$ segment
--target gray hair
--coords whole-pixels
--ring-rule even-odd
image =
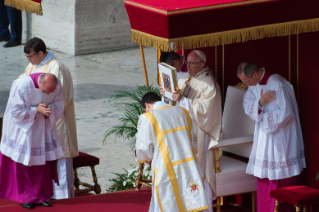
[[[260,69],[258,68],[256,64],[249,62],[243,62],[238,66],[237,73],[238,78],[243,72],[247,78],[252,78],[254,73],[259,73]]]

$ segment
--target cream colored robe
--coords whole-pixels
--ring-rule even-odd
[[[61,118],[56,123],[59,136],[64,153],[64,156],[60,158],[72,158],[78,156],[78,147],[76,125],[75,117],[74,100],[74,96],[73,83],[72,79],[71,74],[68,68],[62,64],[59,60],[53,59],[46,64],[40,67],[36,67],[30,63],[26,68],[24,73],[19,76],[21,77],[26,76],[35,73],[43,72],[44,73],[49,73],[53,74],[59,78],[61,82],[62,86],[65,106],[64,108],[64,112]]]
[[[203,180],[207,180],[213,192],[213,199],[216,198],[215,168],[214,159],[214,152],[210,148],[218,143],[221,131],[222,109],[221,94],[219,86],[212,75],[212,71],[206,67],[194,77],[192,77],[187,73],[183,74],[178,81],[178,86],[181,90],[181,92],[184,96],[179,103],[179,106],[184,107],[190,111],[190,115],[197,125],[197,137],[196,135],[197,146],[196,151],[200,170]]]
[[[192,122],[187,110],[178,107],[170,106],[161,106],[162,102],[157,102],[154,106],[153,110],[140,116],[136,144],[136,150],[137,160],[140,162],[152,161],[152,168],[153,172],[152,179],[153,184],[152,197],[149,212],[171,211],[199,211],[208,209],[208,206],[204,188],[197,164],[192,146]]]

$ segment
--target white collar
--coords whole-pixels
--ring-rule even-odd
[[[47,51],[47,54],[45,58],[37,65],[36,64],[36,68],[38,68],[45,65],[50,61],[55,58],[54,54],[50,51]]]
[[[158,101],[154,104],[153,109],[153,110],[159,107],[166,106],[169,104],[165,104],[167,103],[160,101]]]

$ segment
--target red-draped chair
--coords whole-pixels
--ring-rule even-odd
[[[83,152],[79,152],[79,156],[73,158],[73,169],[74,179],[74,183],[75,189],[76,187],[75,193],[83,193],[91,191],[93,191],[97,194],[101,193],[101,188],[96,177],[95,166],[99,164],[99,158],[96,157]],[[79,168],[80,167],[90,167],[92,172],[93,179],[94,185],[93,185],[80,181],[78,177],[77,168]],[[79,187],[80,185],[87,188],[84,189],[80,189]]]

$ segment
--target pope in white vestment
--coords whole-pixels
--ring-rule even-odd
[[[221,94],[219,86],[217,82],[214,78],[210,69],[205,65],[206,61],[206,57],[204,53],[198,50],[194,50],[188,55],[187,62],[188,72],[181,75],[178,81],[178,86],[181,91],[172,96],[178,101],[178,105],[188,110],[192,119],[196,124],[197,132],[196,139],[196,145],[195,149],[198,162],[199,168],[206,191],[207,198],[210,206],[210,211],[213,211],[212,201],[216,198],[216,192],[214,154],[213,150],[210,148],[218,143],[221,131],[221,120],[222,116],[221,99]]]
[[[58,163],[58,170],[60,186],[53,182],[54,186],[54,196],[51,198],[57,199],[61,199],[74,197],[74,189],[73,166],[73,158],[78,156],[78,146],[76,124],[74,102],[74,92],[72,76],[69,70],[62,62],[55,58],[54,54],[50,51],[46,51],[44,42],[38,38],[32,38],[25,46],[25,51],[27,46],[30,52],[26,52],[32,54],[37,48],[38,54],[30,58],[30,64],[26,68],[24,73],[20,75],[20,77],[27,76],[34,73],[50,73],[55,75],[61,82],[65,105],[63,114],[56,124],[59,136],[64,153],[63,157],[59,158]]]
[[[169,212],[174,211],[198,211],[207,210],[209,206],[207,202],[205,191],[196,161],[192,144],[193,139],[192,122],[187,110],[179,107],[169,106],[162,102],[158,101],[153,106],[152,110],[141,115],[139,120],[136,144],[136,151],[137,159],[140,163],[152,161],[151,167],[153,171],[152,180],[152,198],[149,212],[165,211]]]

